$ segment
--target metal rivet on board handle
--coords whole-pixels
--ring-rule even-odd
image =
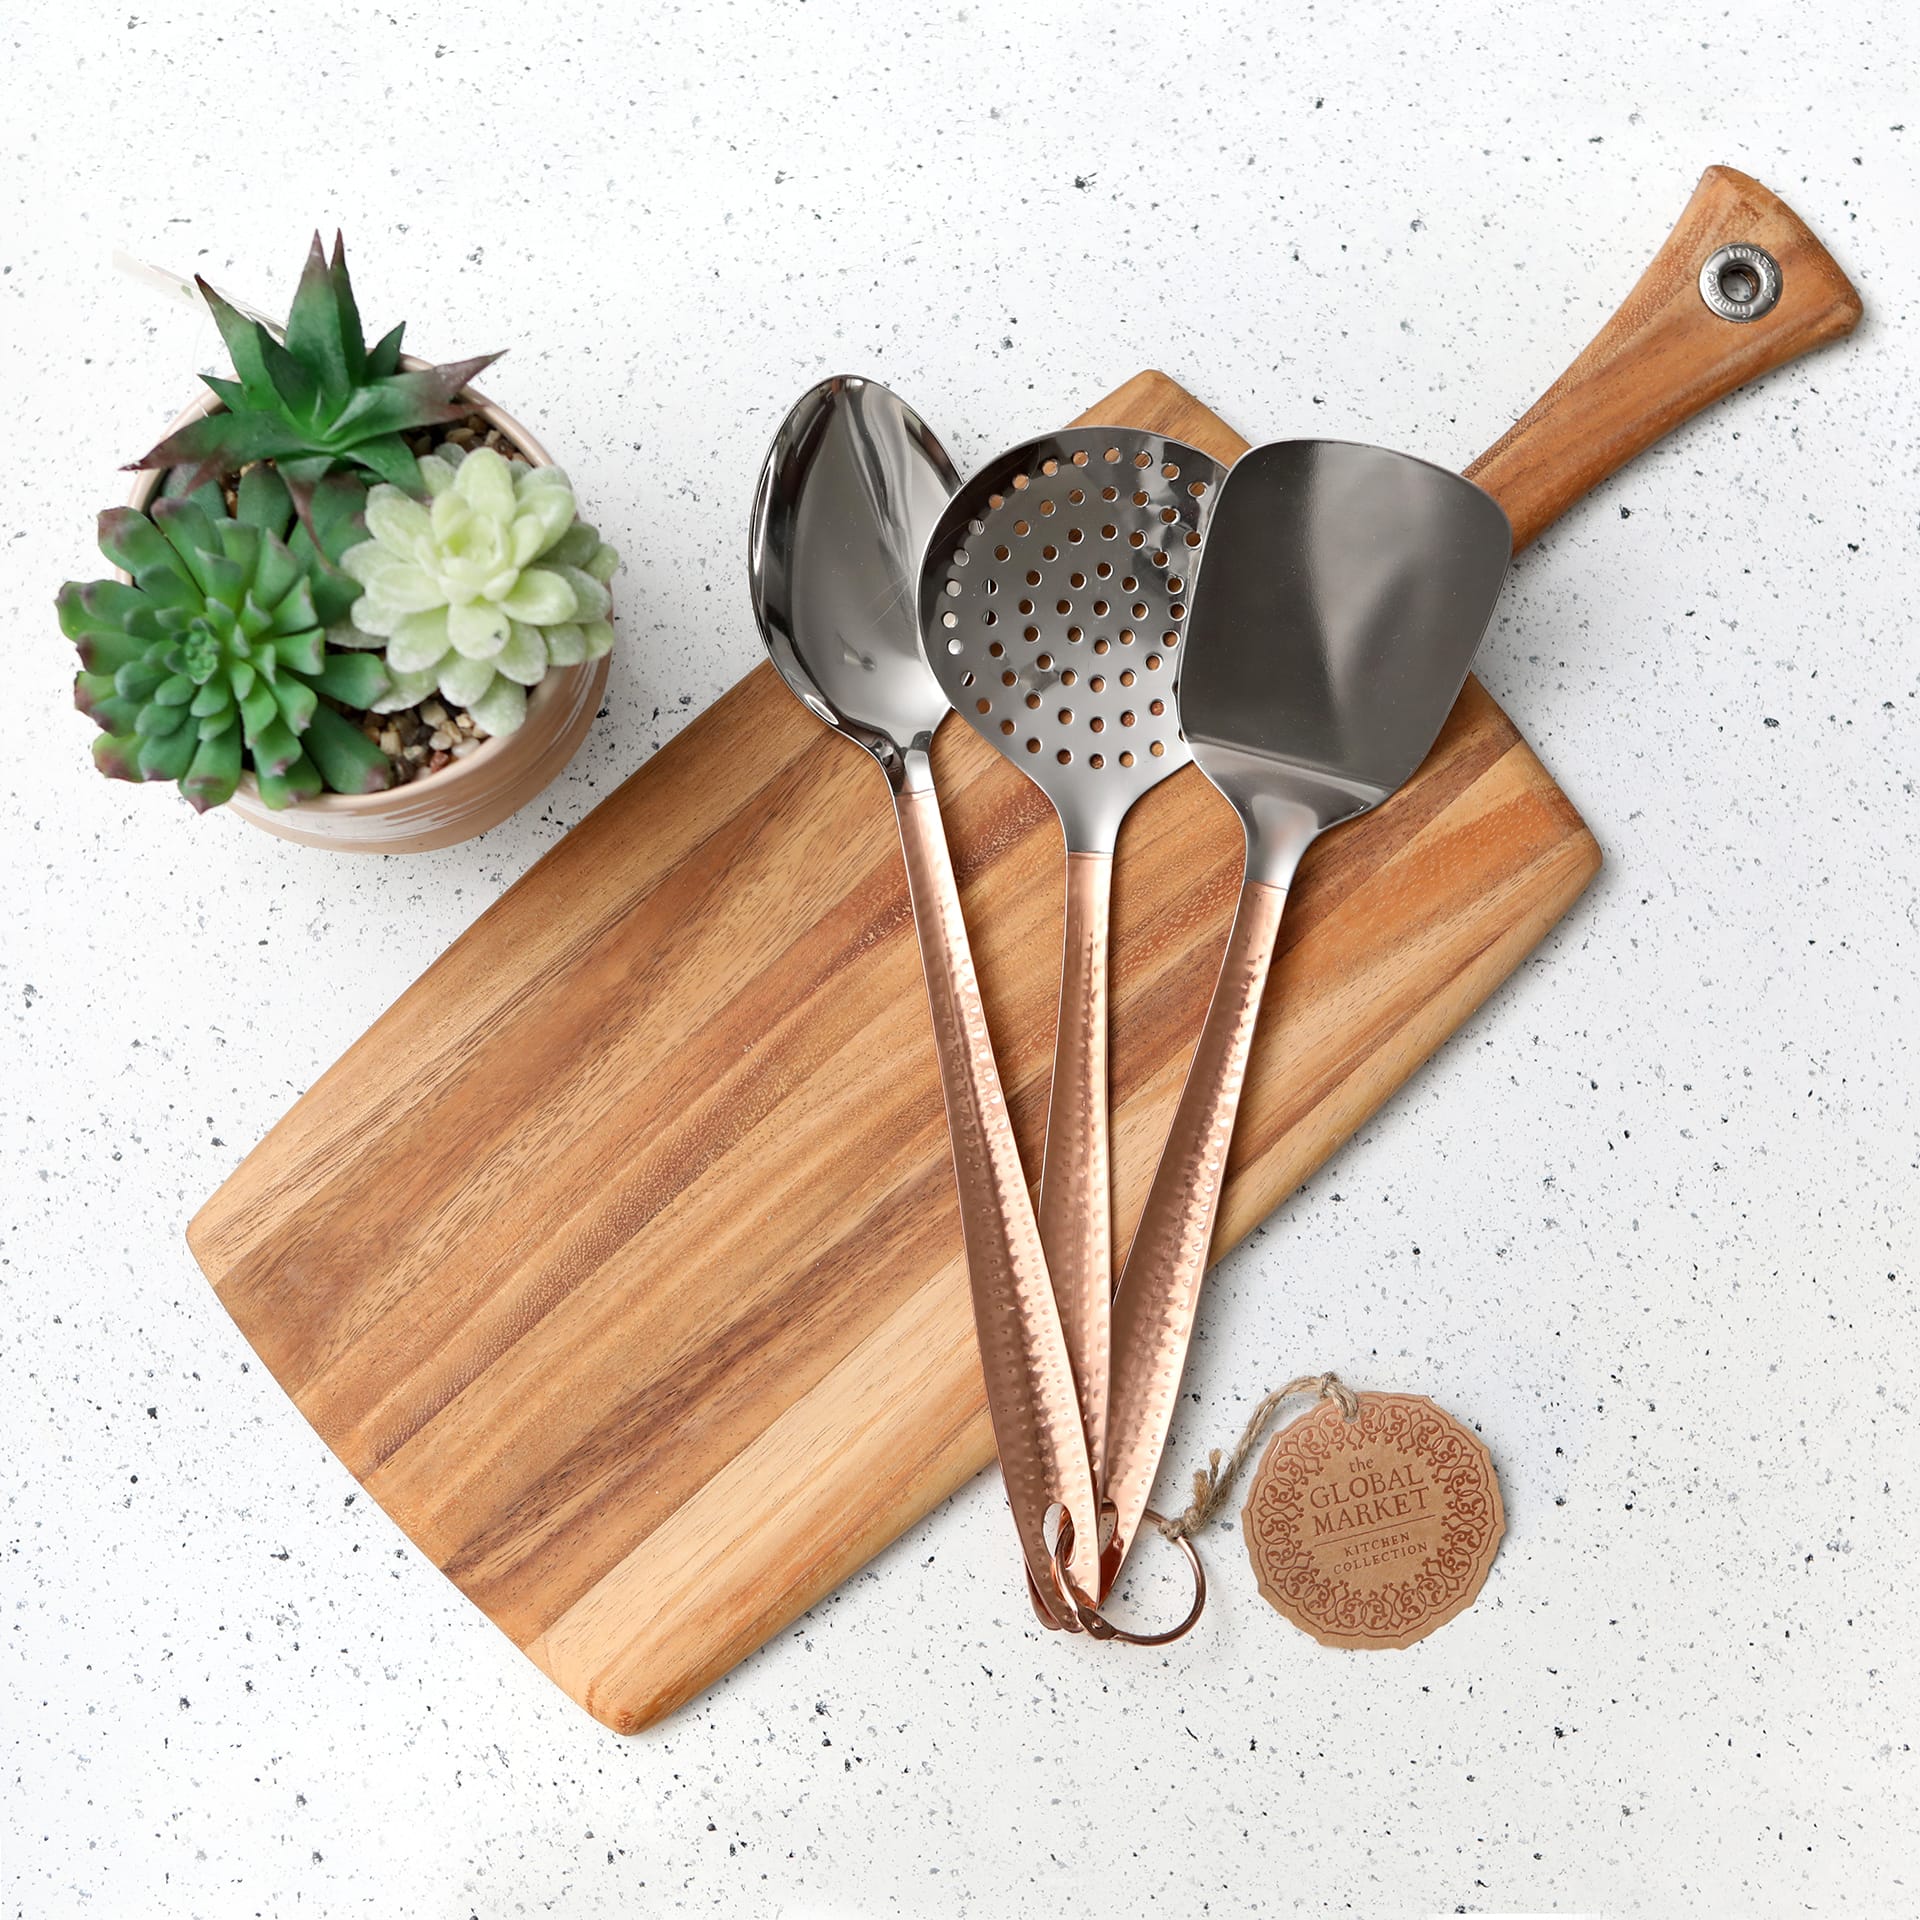
[[[1765,250],[1749,243],[1735,243],[1717,249],[1702,265],[1698,284],[1704,304],[1719,317],[1739,324],[1763,317],[1778,303],[1782,289],[1782,272],[1776,260]]]

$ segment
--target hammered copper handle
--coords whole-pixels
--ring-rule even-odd
[[[1046,1146],[1040,1186],[1038,1223],[1076,1387],[1089,1462],[1096,1488],[1103,1472],[1113,1282],[1108,1083],[1108,949],[1112,854],[1075,851],[1068,853],[1062,977]]]
[[[1250,880],[1243,889],[1214,993],[1113,1305],[1113,1354],[1105,1495],[1115,1510],[1114,1531],[1103,1558],[1102,1599],[1125,1558],[1148,1503],[1177,1397],[1226,1173],[1228,1153],[1263,994],[1287,895],[1285,886]]]
[[[1058,1626],[1075,1626],[1077,1618],[1063,1595],[1056,1611],[1045,1528],[1052,1505],[1061,1504],[1074,1529],[1067,1569],[1088,1592],[1098,1578],[1097,1509],[1072,1373],[1034,1212],[993,1053],[948,849],[924,754],[915,752],[895,804],[925,976],[950,1135],[962,1227],[988,1403],[1006,1487],[1031,1582]]]

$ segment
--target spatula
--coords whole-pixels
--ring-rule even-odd
[[[1499,593],[1513,544],[1507,514],[1486,491],[1452,472],[1400,453],[1338,441],[1274,442],[1246,453],[1218,489],[1187,625],[1179,710],[1191,757],[1239,814],[1246,832],[1245,879],[1220,976],[1114,1303],[1106,1490],[1115,1528],[1103,1557],[1103,1590],[1110,1586],[1144,1515],[1176,1398],[1227,1165],[1228,1152],[1255,1025],[1288,890],[1300,858],[1317,834],[1378,804],[1413,774],[1433,744],[1461,689]]]

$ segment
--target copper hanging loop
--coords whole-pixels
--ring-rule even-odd
[[[1149,1510],[1146,1515],[1156,1529],[1177,1546],[1186,1559],[1194,1580],[1194,1597],[1186,1616],[1172,1628],[1155,1634],[1140,1633],[1117,1625],[1102,1614],[1097,1604],[1071,1579],[1063,1563],[1071,1548],[1071,1520],[1064,1518],[1050,1555],[1050,1566],[1056,1586],[1071,1600],[1081,1629],[1094,1639],[1142,1647],[1156,1647],[1170,1644],[1184,1637],[1198,1621],[1206,1604],[1207,1584],[1204,1566],[1189,1535],[1173,1530],[1162,1516]]]

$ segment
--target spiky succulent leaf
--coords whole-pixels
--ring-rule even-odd
[[[456,397],[498,355],[488,355],[411,371],[399,370],[401,328],[394,328],[368,353],[339,236],[330,261],[316,233],[282,341],[264,324],[241,315],[203,280],[198,282],[234,363],[235,379],[207,379],[226,409],[186,424],[132,464],[137,468],[181,468],[190,485],[268,458],[278,462],[302,510],[320,478],[342,467],[362,466],[385,482],[418,493],[419,467],[400,436],[407,431],[458,419],[467,409]]]
[[[367,538],[341,555],[341,568],[365,589],[350,611],[352,645],[384,641],[393,688],[372,706],[377,712],[415,703],[434,685],[445,698],[469,710],[487,733],[512,732],[525,717],[525,690],[539,683],[549,669],[597,657],[611,645],[611,597],[605,584],[619,564],[617,554],[577,518],[566,476],[555,468],[528,468],[485,448],[466,455],[451,447],[419,463],[430,501],[422,503],[389,486],[376,486],[368,495],[364,519]]]
[[[350,604],[359,587],[292,525],[294,507],[288,488],[256,469],[241,482],[239,518],[227,516],[217,488],[161,499],[149,515],[117,508],[100,516],[100,549],[133,579],[68,582],[57,597],[61,626],[82,655],[74,701],[102,729],[93,750],[101,771],[122,779],[171,779],[198,810],[224,803],[249,766],[271,806],[323,791],[370,792],[391,784],[391,765],[331,702],[365,708],[386,691],[389,677],[375,654],[333,652],[325,645],[324,621]],[[364,487],[344,477],[327,487],[327,524],[343,542],[358,523]]]

